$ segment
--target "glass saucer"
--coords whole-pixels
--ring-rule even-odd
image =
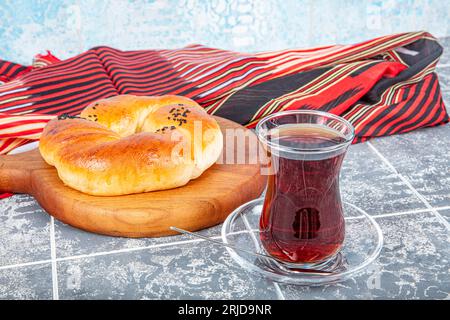
[[[349,203],[344,202],[343,206],[346,225],[346,231],[344,244],[340,252],[330,260],[314,266],[314,269],[293,269],[285,263],[280,262],[275,259],[270,259],[227,247],[226,248],[233,259],[246,270],[265,277],[277,282],[302,285],[320,285],[338,282],[351,278],[369,266],[379,256],[383,243],[383,237],[382,232],[377,222],[363,210]],[[259,232],[259,220],[264,199],[260,198],[249,202],[236,209],[225,221],[222,228],[222,241],[226,244],[252,252],[267,255],[260,241]]]

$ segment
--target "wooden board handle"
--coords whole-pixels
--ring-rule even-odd
[[[32,185],[31,176],[32,171],[47,168],[49,167],[43,162],[38,150],[32,150],[21,154],[11,155],[0,155],[0,192],[27,193],[32,194]]]

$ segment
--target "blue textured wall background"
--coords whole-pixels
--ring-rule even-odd
[[[305,47],[336,43],[350,43],[385,34],[407,31],[426,30],[439,37],[450,35],[450,1],[444,0],[290,0],[105,0],[0,0],[0,58],[28,64],[35,53],[48,49],[60,58],[67,58],[96,45],[108,45],[123,49],[158,48],[169,48],[180,47],[190,43],[199,43],[234,50],[246,51],[269,50],[294,47]]]

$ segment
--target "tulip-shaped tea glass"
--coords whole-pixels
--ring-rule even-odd
[[[258,137],[270,156],[270,162],[266,192],[260,222],[260,239],[266,253],[290,267],[317,268],[335,258],[343,244],[345,235],[345,223],[339,187],[339,174],[346,151],[354,137],[354,129],[348,121],[331,113],[309,110],[298,110],[276,113],[261,120],[256,127]]]

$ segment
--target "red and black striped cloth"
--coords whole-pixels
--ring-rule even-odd
[[[434,71],[442,50],[436,39],[426,32],[415,32],[385,36],[353,45],[337,45],[306,49],[295,49],[256,53],[241,53],[194,45],[172,50],[157,50],[123,51],[104,46],[94,48],[62,62],[50,54],[36,57],[33,66],[24,66],[0,59],[0,154],[7,153],[19,146],[38,139],[43,128],[48,120],[63,113],[78,114],[86,105],[95,100],[120,94],[152,95],[175,94],[192,98],[202,105],[209,113],[228,118],[250,127],[254,126],[260,118],[277,111],[295,109],[319,109],[343,116],[356,127],[356,143],[375,137],[407,132],[422,127],[439,125],[448,122],[449,118],[442,99],[437,75]]]

